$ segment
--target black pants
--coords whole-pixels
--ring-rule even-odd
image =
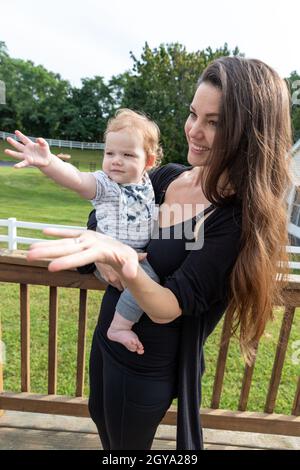
[[[112,361],[108,353],[103,351],[99,343],[95,331],[90,358],[90,387],[89,410],[91,416],[97,427],[104,450],[150,450],[157,427],[171,404],[174,390],[173,380],[159,380],[130,374],[119,365]]]

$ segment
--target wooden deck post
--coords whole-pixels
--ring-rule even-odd
[[[3,367],[2,363],[3,359],[2,355],[5,352],[0,350],[0,393],[3,392]],[[0,318],[0,348],[2,348],[2,344],[1,341],[2,337],[1,324],[1,316]],[[4,413],[4,411],[2,410],[0,410],[0,418]]]

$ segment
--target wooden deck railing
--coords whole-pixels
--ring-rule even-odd
[[[0,410],[12,410],[89,417],[87,400],[83,398],[84,381],[86,322],[87,324],[87,290],[103,290],[104,286],[91,275],[80,275],[74,270],[52,273],[47,270],[47,261],[28,264],[23,252],[8,252],[8,250],[0,250],[0,282],[15,283],[20,285],[21,337],[21,391],[17,393],[5,391],[3,384],[2,370],[0,364]],[[300,305],[300,276],[291,276],[285,298],[285,310],[267,395],[264,413],[246,411],[254,367],[245,367],[240,396],[238,410],[234,411],[219,409],[230,340],[230,318],[225,316],[210,408],[200,410],[203,427],[208,428],[276,434],[300,436],[300,377],[295,385],[296,391],[290,415],[275,414],[274,410],[284,364],[286,359],[286,352],[296,307]],[[58,314],[57,289],[62,288],[77,288],[79,292],[79,310],[76,389],[75,397],[60,396],[56,394],[57,386],[57,328]],[[48,358],[48,395],[34,394],[30,392],[30,312],[29,285],[38,285],[49,286],[49,335]],[[172,406],[161,423],[176,425],[176,406]]]

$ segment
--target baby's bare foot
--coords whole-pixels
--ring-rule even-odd
[[[110,327],[107,332],[107,335],[110,340],[121,343],[123,345],[130,351],[132,352],[136,352],[138,354],[143,354],[144,352],[144,348],[142,344],[139,340],[137,335],[131,330],[121,330]]]

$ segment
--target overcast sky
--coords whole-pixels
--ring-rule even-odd
[[[214,49],[223,46],[226,41],[231,50],[236,46],[249,57],[259,58],[275,68],[283,76],[288,76],[292,70],[300,71],[300,43],[299,36],[300,0],[239,0],[205,0],[83,0],[0,0],[0,40],[6,42],[10,56],[31,60],[36,64],[42,64],[49,70],[58,73],[74,85],[80,85],[80,78],[100,75],[107,79],[126,70],[131,68],[130,50],[139,57],[146,40],[152,49],[162,43],[180,42],[191,52],[210,46]]]

